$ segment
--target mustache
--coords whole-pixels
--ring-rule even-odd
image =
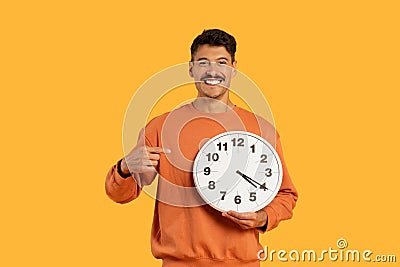
[[[203,81],[207,79],[219,79],[223,81],[225,81],[225,78],[219,75],[214,76],[210,75],[206,75],[200,78],[202,79],[199,80]]]

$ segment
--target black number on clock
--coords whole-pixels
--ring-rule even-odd
[[[225,194],[226,196],[227,191],[220,191],[220,192],[222,195],[221,200],[224,200],[225,198]]]
[[[236,141],[236,138],[234,138],[231,140],[233,144],[233,146],[242,146],[243,148],[244,144],[244,139],[242,138],[238,138]]]
[[[251,191],[249,200],[253,202],[256,201],[256,192],[252,192]]]
[[[210,167],[205,167],[204,169],[204,173],[205,175],[209,175],[211,171]]]
[[[242,196],[239,195],[235,196],[234,201],[236,204],[240,204],[241,202],[241,197]]]
[[[250,146],[250,147],[252,151],[252,153],[255,153],[255,145],[254,144]]]
[[[268,177],[272,176],[272,172],[271,168],[267,168],[266,170],[265,168],[265,175]]]
[[[268,188],[266,187],[266,183],[263,183],[260,187],[261,190],[262,188],[265,192]]]
[[[261,160],[260,162],[263,163],[267,163],[267,155],[265,154],[263,154],[260,156]]]
[[[211,190],[215,189],[215,181],[209,181],[208,189],[209,188]]]
[[[227,142],[223,143],[218,143],[217,146],[219,151],[221,151],[223,148],[226,152],[227,150]]]
[[[206,155],[208,159],[208,161],[214,160],[212,161],[218,161],[219,157],[218,153],[210,153],[206,154]]]

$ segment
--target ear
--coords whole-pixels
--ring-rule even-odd
[[[192,70],[193,66],[193,61],[189,61],[189,73],[190,77],[194,78],[192,77],[194,77],[193,74]]]
[[[232,64],[233,68],[232,66],[232,76],[233,78],[236,74],[236,71],[237,61],[235,60]]]

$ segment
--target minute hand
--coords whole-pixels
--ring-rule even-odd
[[[253,186],[258,187],[254,185],[253,182],[257,184],[261,187],[264,185],[262,185],[253,179],[244,174],[238,170],[235,172],[240,175],[250,183],[251,183]]]

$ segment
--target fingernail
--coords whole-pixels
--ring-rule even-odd
[[[167,153],[171,153],[171,150],[169,149],[164,149],[164,152]]]

